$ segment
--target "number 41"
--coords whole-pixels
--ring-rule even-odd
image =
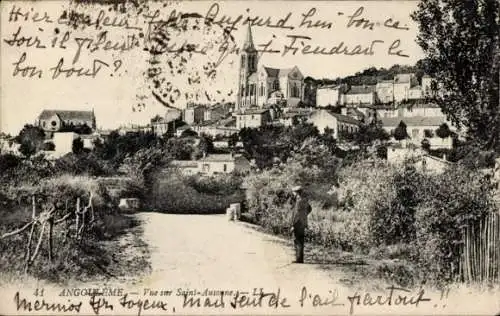
[[[34,293],[35,296],[42,296],[44,295],[44,291],[43,287],[42,289],[37,288]]]

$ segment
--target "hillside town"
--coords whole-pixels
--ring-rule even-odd
[[[499,285],[500,279],[500,178],[498,88],[500,58],[484,57],[490,63],[483,77],[454,78],[465,86],[447,82],[453,63],[431,64],[429,55],[412,65],[395,64],[387,68],[370,67],[340,78],[334,73],[314,79],[300,62],[281,67],[264,61],[253,34],[255,26],[242,23],[240,50],[236,56],[237,78],[228,78],[237,88],[232,100],[165,104],[155,96],[163,108],[141,124],[131,122],[112,129],[101,125],[115,117],[98,117],[98,105],[88,105],[88,100],[73,100],[57,110],[50,104],[43,104],[17,135],[0,134],[0,215],[6,219],[0,225],[0,249],[8,255],[0,256],[0,271],[63,283],[73,277],[80,281],[120,279],[151,272],[146,281],[158,279],[157,288],[164,286],[164,279],[196,290],[202,277],[218,286],[228,271],[234,272],[223,286],[248,286],[248,280],[266,280],[271,287],[281,288],[277,280],[291,282],[290,288],[306,288],[297,272],[305,271],[312,281],[354,288],[384,289],[398,285],[404,291],[425,285],[436,288],[453,284]]]
[[[390,80],[381,80],[374,85],[351,85],[344,83],[337,85],[323,85],[315,88],[315,104],[307,104],[304,97],[305,84],[304,76],[298,66],[284,69],[273,68],[259,63],[251,29],[249,25],[240,55],[239,90],[235,102],[212,104],[187,103],[184,109],[167,108],[165,114],[156,116],[146,125],[131,124],[121,127],[116,131],[121,135],[140,132],[153,133],[158,136],[169,135],[180,137],[188,133],[209,136],[218,148],[229,149],[230,138],[238,137],[241,130],[247,128],[258,129],[267,126],[291,127],[301,123],[311,123],[323,134],[326,130],[341,144],[351,146],[348,135],[357,133],[361,125],[380,122],[382,128],[391,136],[402,122],[407,130],[403,149],[400,142],[395,142],[388,152],[388,159],[398,161],[409,155],[416,155],[425,161],[427,154],[421,150],[423,144],[428,144],[427,149],[452,149],[451,133],[457,132],[432,97],[442,92],[430,76],[424,75],[419,78],[413,73],[398,73]],[[92,109],[85,111],[71,109],[55,110],[48,108],[40,113],[33,124],[44,131],[45,136],[43,153],[50,159],[56,159],[72,152],[73,141],[81,139],[84,148],[92,150],[96,141],[103,142],[112,131],[97,129],[97,119]],[[4,135],[1,146],[2,152],[19,153],[20,145]],[[212,155],[201,159],[215,165],[226,161],[234,165],[235,157],[225,158]],[[433,168],[441,169],[449,164],[445,157],[433,157]],[[207,168],[192,167],[202,162],[180,164],[193,172],[204,173]],[[444,125],[451,131],[447,137],[437,137],[435,131]],[[235,167],[214,167],[217,172],[231,173]],[[238,139],[236,151],[244,147]]]

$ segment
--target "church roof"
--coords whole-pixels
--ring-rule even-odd
[[[289,73],[293,71],[294,67],[292,68],[287,68],[281,69],[277,68],[265,67],[264,68],[266,72],[269,77],[285,77],[289,75]]]
[[[55,115],[59,116],[61,120],[65,121],[70,120],[82,120],[91,121],[95,118],[94,115],[93,111],[78,111],[58,110],[43,110],[37,119],[42,120],[48,119]]]

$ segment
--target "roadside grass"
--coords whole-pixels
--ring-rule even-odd
[[[98,279],[110,279],[120,275],[133,275],[148,269],[147,245],[141,242],[140,221],[134,217],[120,212],[104,187],[98,184],[94,178],[63,175],[58,177],[46,179],[34,186],[4,187],[0,191],[0,215],[3,219],[0,223],[0,235],[12,231],[30,221],[32,209],[31,196],[37,196],[37,214],[39,214],[44,203],[54,203],[62,213],[55,218],[63,217],[65,212],[74,212],[75,197],[82,197],[82,203],[87,203],[89,192],[93,192],[95,219],[87,228],[80,240],[74,238],[75,229],[73,215],[66,221],[54,226],[52,242],[53,252],[52,262],[49,258],[47,238],[41,240],[39,253],[28,272],[32,277],[54,283],[65,284],[70,280],[83,281]],[[29,229],[21,233],[0,240],[0,271],[18,279],[24,277],[24,269]],[[123,238],[129,238],[142,248],[138,257],[132,257],[141,264],[132,265],[122,256],[123,248],[119,245]],[[39,223],[33,234],[32,253],[38,242],[41,231]],[[68,206],[65,211],[64,204],[69,200]]]

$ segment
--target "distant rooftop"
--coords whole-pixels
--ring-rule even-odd
[[[198,160],[202,161],[221,162],[230,162],[234,161],[235,158],[238,157],[231,154],[211,154]]]
[[[346,94],[351,95],[357,94],[361,94],[374,93],[376,90],[376,86],[374,85],[361,85],[357,86],[351,86],[349,90],[348,90]]]
[[[268,111],[269,111],[268,109],[254,108],[250,108],[246,109],[242,112],[236,114],[243,115],[262,114],[263,114]]]
[[[381,121],[384,127],[397,127],[402,120],[407,126],[433,126],[437,127],[446,122],[446,121],[442,116],[433,117],[415,116],[413,117],[389,117],[391,118],[381,117]]]

